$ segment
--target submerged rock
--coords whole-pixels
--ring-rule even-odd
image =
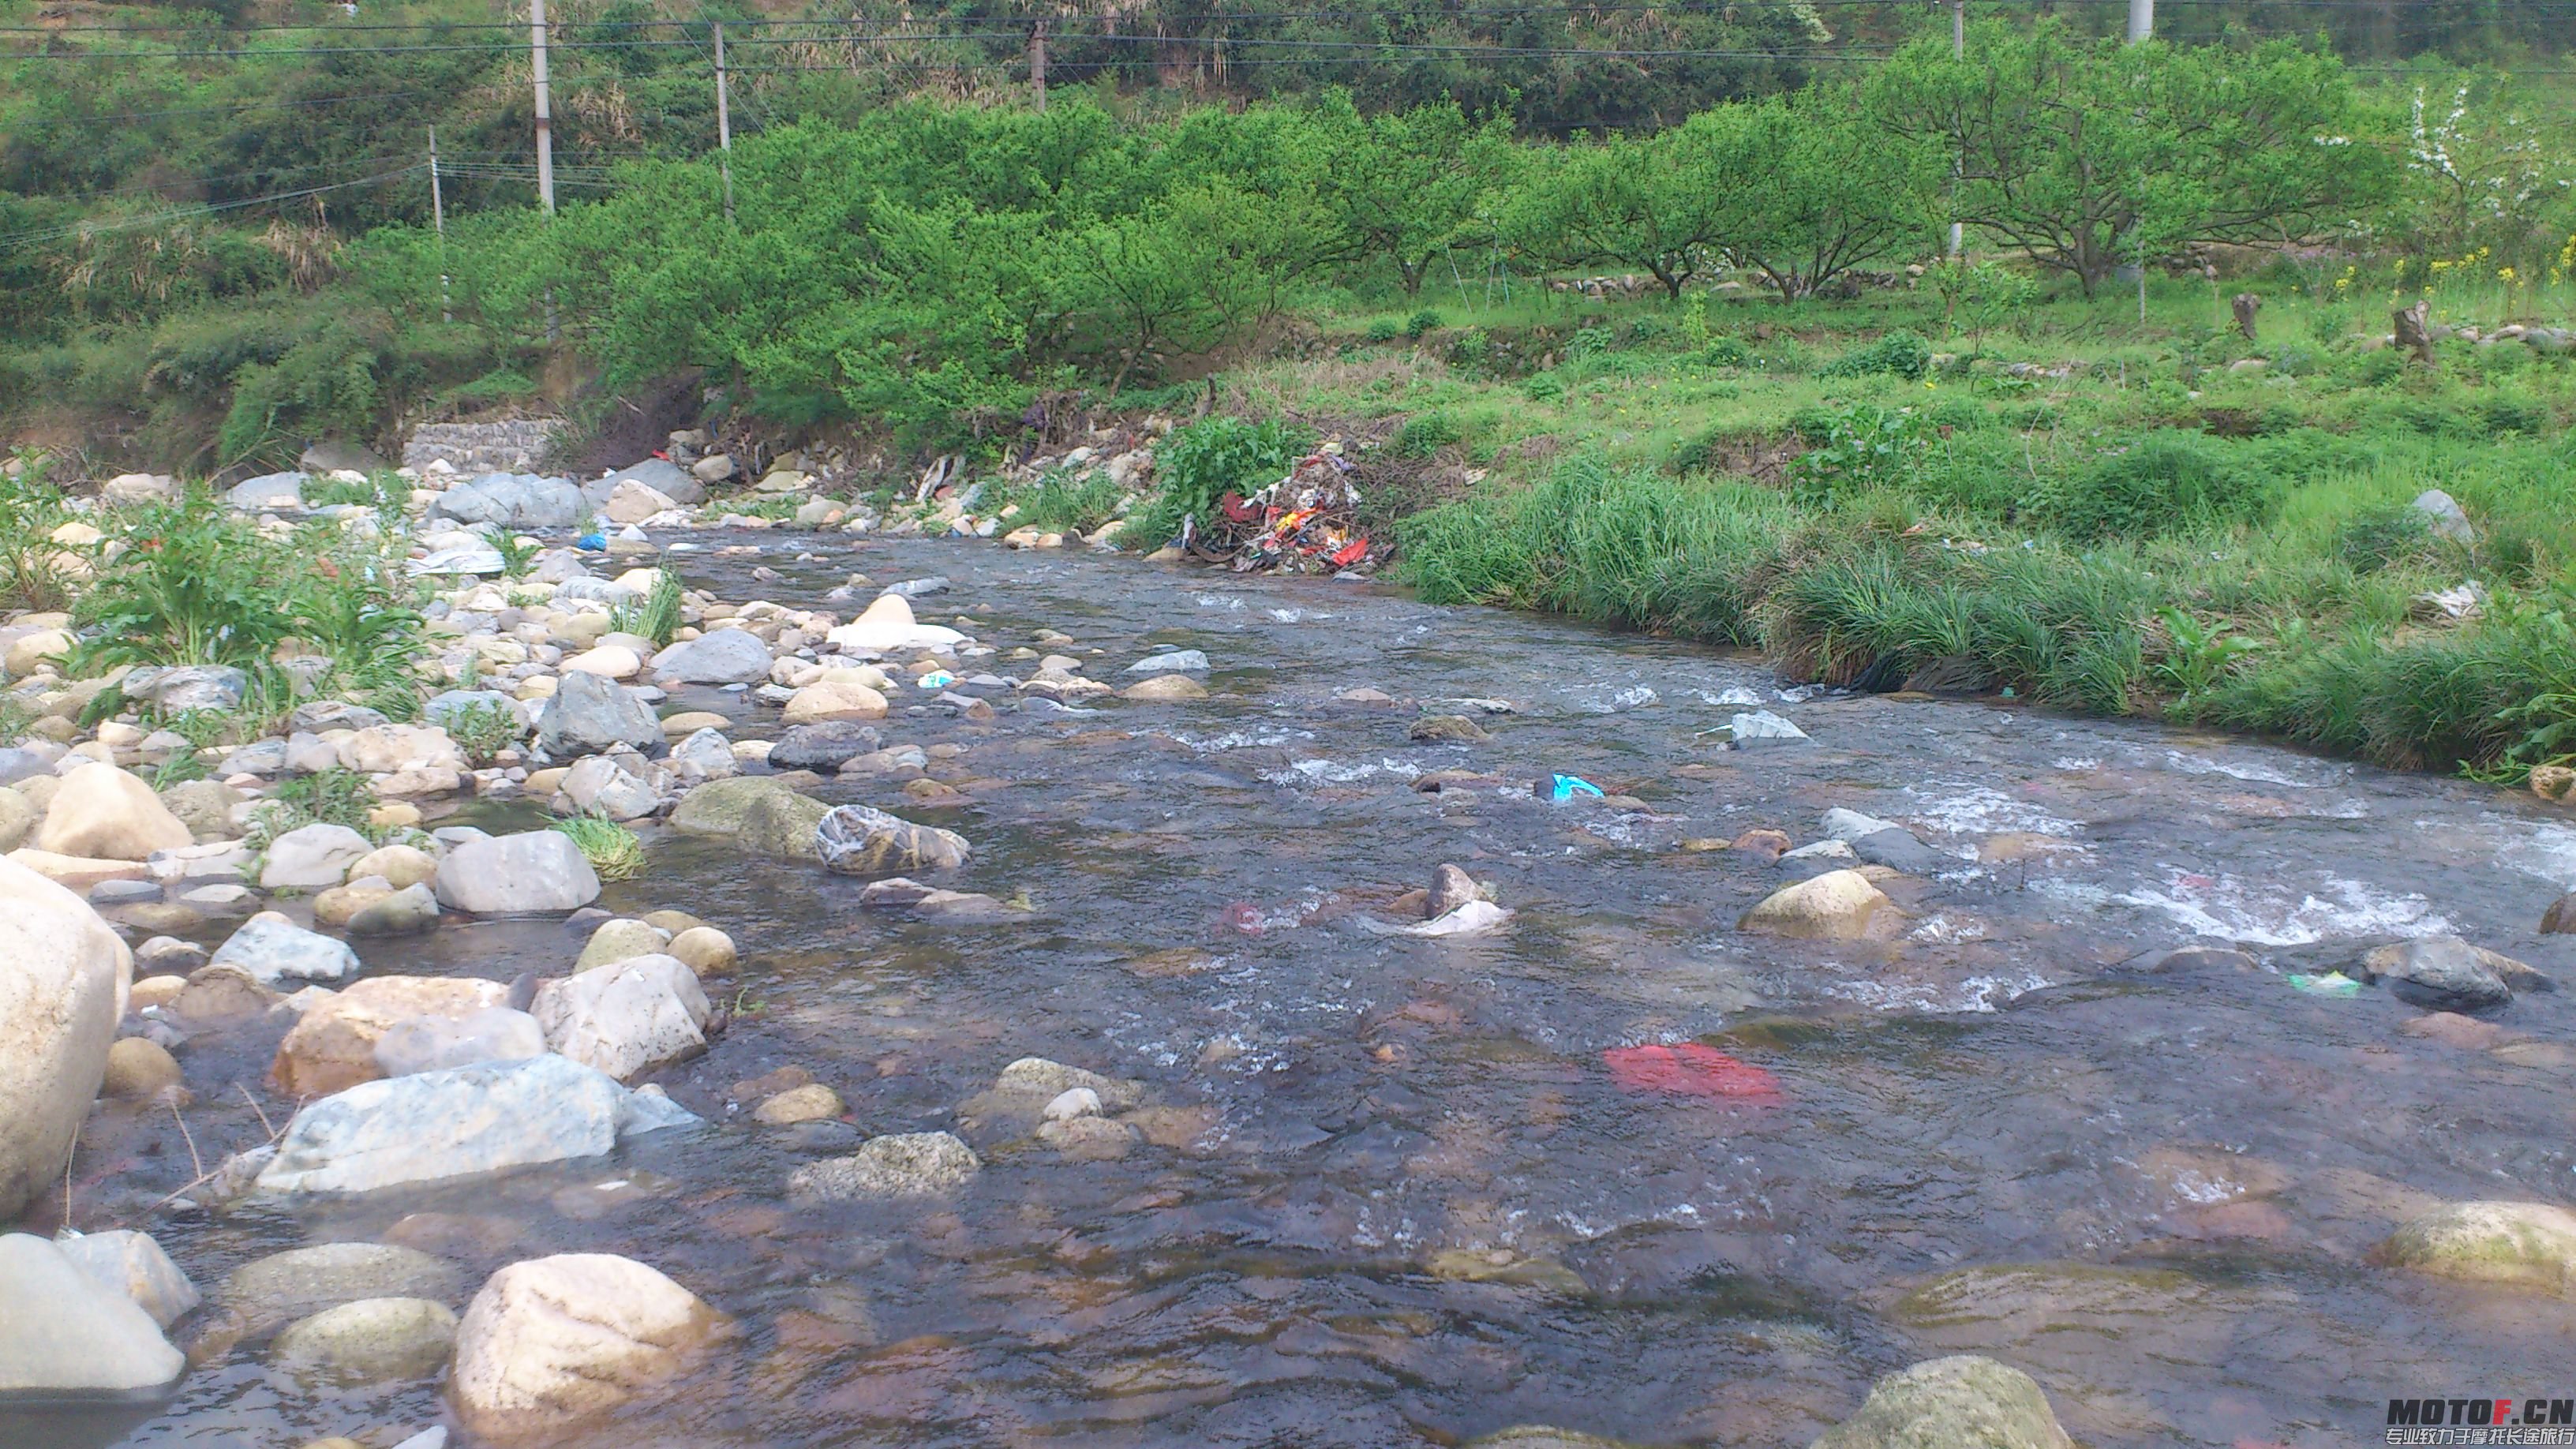
[[[812,1164],[796,1171],[787,1182],[791,1196],[828,1201],[841,1201],[933,1195],[951,1191],[972,1180],[980,1172],[981,1160],[962,1140],[944,1131],[881,1136],[867,1140],[853,1155]]]
[[[355,1300],[297,1321],[280,1333],[272,1349],[272,1363],[291,1376],[348,1384],[377,1383],[433,1377],[446,1362],[457,1332],[458,1316],[441,1301],[414,1297],[383,1297]]]
[[[244,972],[262,986],[276,989],[288,982],[337,982],[357,973],[360,964],[355,952],[342,940],[298,927],[279,912],[264,912],[249,919],[216,949],[209,961],[209,967],[230,967]]]
[[[832,808],[823,802],[801,795],[774,778],[750,776],[710,782],[689,792],[670,815],[668,824],[682,833],[733,838],[747,851],[783,858],[813,860],[820,858],[814,831]]]
[[[513,1264],[494,1274],[476,1295],[457,1326],[455,1363],[447,1391],[466,1424],[478,1435],[501,1440],[549,1436],[623,1404],[684,1372],[695,1355],[727,1329],[724,1319],[696,1296],[646,1264],[609,1254],[561,1254]]]
[[[1739,929],[1799,939],[1832,940],[1861,940],[1887,931],[1899,918],[1894,904],[1861,874],[1851,870],[1834,870],[1780,889],[1749,909],[1739,921]]]
[[[2444,1277],[2488,1283],[2563,1297],[2576,1297],[2576,1214],[2558,1206],[2523,1202],[2475,1201],[2454,1204],[2404,1223],[2373,1255],[2381,1262]]]
[[[606,1154],[622,1136],[696,1121],[666,1099],[629,1091],[604,1073],[556,1055],[489,1063],[368,1082],[299,1109],[255,1184],[263,1193],[364,1192],[397,1185]]]
[[[2366,982],[2384,982],[2398,999],[2437,1010],[2472,1012],[2501,1006],[2509,1002],[2516,990],[2553,989],[2554,983],[2527,964],[2451,937],[2436,936],[2394,943],[2365,952],[2352,973]]]
[[[125,1295],[164,1328],[200,1304],[200,1292],[152,1237],[138,1230],[120,1229],[58,1239],[55,1244],[65,1257],[92,1277]]]
[[[918,824],[867,806],[846,805],[830,810],[815,827],[817,850],[827,868],[846,875],[879,875],[960,867],[967,861],[971,848],[966,839],[954,832]]]
[[[593,867],[570,837],[557,830],[536,830],[501,836],[486,836],[454,846],[440,864],[436,886],[437,900],[446,907],[489,915],[551,914],[573,911],[597,898],[601,886]]]
[[[449,1301],[461,1291],[463,1276],[457,1265],[445,1259],[398,1245],[344,1241],[288,1250],[244,1264],[229,1275],[215,1297],[229,1337],[256,1337],[286,1324],[341,1305],[370,1298],[413,1297]]]
[[[1982,1356],[1961,1355],[1925,1361],[1878,1380],[1856,1415],[1815,1441],[1812,1449],[2044,1449],[2071,1449],[2071,1442],[2037,1383],[2021,1371]]]

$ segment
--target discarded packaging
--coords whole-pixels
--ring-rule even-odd
[[[2286,977],[2293,988],[2305,994],[2334,998],[2347,998],[2357,996],[2362,990],[2362,984],[2338,971],[2330,971],[2319,975],[2292,973]]]
[[[1552,778],[1550,799],[1555,803],[1565,803],[1578,797],[1605,798],[1605,793],[1600,787],[1579,777],[1563,774],[1555,774]]]
[[[1220,498],[1216,514],[1203,529],[1187,522],[1181,542],[1193,555],[1210,562],[1228,562],[1235,572],[1340,573],[1370,561],[1373,541],[1358,528],[1360,493],[1349,477],[1352,467],[1330,443],[1300,460],[1287,476],[1247,497],[1229,492]]]

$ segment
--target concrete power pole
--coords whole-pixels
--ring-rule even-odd
[[[452,322],[449,275],[447,271],[444,244],[443,195],[434,124],[428,127],[428,162],[433,204],[433,218],[441,268],[440,280],[442,307],[442,322]]]
[[[531,0],[531,32],[537,183],[542,207],[551,215],[556,209],[553,184],[550,103],[545,0]]]
[[[733,189],[730,172],[730,133],[728,88],[723,24],[717,21],[713,25],[714,54],[720,149],[719,159],[725,220],[731,225],[735,216]]]
[[[2152,38],[2154,18],[2154,0],[2129,0],[2126,40],[2133,45]]]
[[[1965,22],[1965,0],[1950,0],[1954,60],[1964,60]],[[1964,227],[1962,222],[1954,219],[1950,227],[1948,254],[1954,260],[1964,257]],[[1954,196],[1958,171],[1964,167],[1954,160]]]
[[[1047,20],[1039,19],[1034,23],[1028,47],[1028,65],[1035,109],[1042,114],[1047,108],[1047,47],[1048,25]]]

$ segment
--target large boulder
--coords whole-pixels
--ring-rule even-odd
[[[55,855],[140,862],[156,851],[181,849],[196,842],[192,830],[166,807],[147,782],[111,764],[95,763],[81,766],[64,775],[32,843],[36,849]]]
[[[505,1003],[509,990],[502,983],[472,978],[382,976],[359,981],[306,1011],[280,1044],[272,1063],[271,1080],[283,1095],[301,1097],[328,1095],[385,1075],[378,1063],[379,1042],[398,1024],[420,1017],[459,1019]]]
[[[584,495],[595,503],[603,503],[614,496],[620,485],[631,482],[653,490],[680,504],[693,504],[704,500],[706,493],[703,481],[691,472],[661,458],[648,458],[642,462],[582,485]]]
[[[597,898],[601,887],[594,868],[568,835],[555,830],[540,830],[469,840],[450,849],[439,867],[436,883],[437,901],[448,908],[488,915],[552,914],[573,911]]]
[[[82,899],[14,861],[0,860],[0,1221],[10,1218],[42,1192],[59,1188],[71,1143],[103,1081],[131,978],[131,955],[123,942]]]
[[[2450,1205],[2405,1223],[2374,1252],[2379,1261],[2443,1277],[2489,1283],[2564,1297],[2576,1297],[2576,1214],[2555,1205],[2500,1201],[2474,1201]]]
[[[337,886],[349,877],[349,866],[375,849],[367,837],[348,826],[317,821],[277,835],[269,844],[262,857],[259,885],[266,890],[292,889],[314,891]]]
[[[1865,877],[1854,870],[1836,870],[1779,889],[1747,911],[1739,921],[1739,929],[1790,938],[1823,940],[1862,940],[1885,934],[1900,920],[1894,904]]]
[[[1815,1441],[1812,1449],[2036,1449],[2071,1449],[2071,1442],[2037,1383],[2024,1372],[1982,1356],[1960,1355],[1921,1362],[1877,1381],[1857,1414]]]
[[[818,824],[815,831],[817,850],[823,863],[836,873],[860,875],[889,875],[960,867],[972,853],[968,840],[955,832],[917,824],[868,806],[846,805],[831,810]]]
[[[794,859],[819,860],[816,829],[832,808],[823,802],[797,793],[781,782],[767,777],[739,777],[705,783],[685,796],[669,818],[670,826],[684,833],[731,838],[751,853]]]
[[[354,1192],[606,1154],[622,1136],[696,1121],[658,1094],[631,1092],[604,1074],[558,1055],[545,1055],[371,1081],[304,1106],[294,1117],[256,1183],[264,1193]]]
[[[707,684],[756,683],[767,679],[773,661],[770,649],[758,636],[741,628],[718,628],[693,639],[672,644],[654,655],[650,665],[656,675],[671,682]]]
[[[244,923],[209,957],[209,967],[230,967],[245,973],[264,987],[277,989],[289,982],[336,982],[356,973],[361,965],[354,951],[342,940],[296,926],[288,917],[276,912],[262,912]]]
[[[297,1321],[281,1332],[271,1350],[271,1362],[291,1377],[345,1384],[371,1384],[433,1377],[447,1361],[459,1322],[456,1314],[440,1301],[413,1296],[358,1299]]]
[[[655,952],[546,982],[538,991],[530,1011],[544,1030],[548,1047],[566,1057],[620,1079],[629,1079],[646,1070],[703,1052],[710,1006],[694,972],[675,957]]]
[[[152,1237],[135,1229],[116,1229],[56,1240],[55,1246],[81,1270],[127,1297],[165,1328],[201,1302],[199,1291]]]
[[[466,524],[490,524],[516,529],[562,528],[573,525],[589,508],[581,490],[568,480],[525,474],[490,473],[445,491],[430,505],[429,521],[451,520]]]
[[[231,507],[245,511],[259,511],[275,509],[300,509],[302,505],[302,488],[309,479],[307,474],[299,471],[268,474],[248,479],[228,490],[227,501]]]
[[[243,1264],[230,1273],[215,1294],[216,1315],[230,1336],[255,1336],[346,1303],[384,1297],[418,1297],[450,1302],[461,1292],[463,1277],[456,1263],[406,1246],[362,1242],[331,1242],[282,1251]]]
[[[416,769],[440,769],[461,772],[471,769],[471,763],[453,739],[439,725],[380,724],[356,730],[335,746],[341,765],[362,773],[391,773]]]
[[[0,1405],[12,1399],[117,1401],[154,1398],[175,1386],[186,1370],[185,1357],[167,1341],[153,1317],[124,1293],[86,1271],[53,1243],[27,1233],[0,1235]]]
[[[539,716],[536,729],[537,744],[551,757],[561,760],[602,752],[622,743],[648,755],[660,753],[665,743],[659,719],[643,698],[604,675],[583,670],[569,670],[560,676],[556,692],[549,697]]]
[[[410,1017],[387,1028],[375,1043],[375,1063],[382,1076],[395,1077],[498,1061],[520,1060],[544,1055],[547,1049],[542,1028],[529,1013],[496,1006],[455,1017],[428,1015]]]
[[[782,721],[791,728],[823,722],[873,719],[885,716],[889,707],[885,695],[868,685],[850,681],[823,680],[795,690],[782,708]]]
[[[118,683],[118,690],[129,703],[149,705],[164,718],[197,709],[228,712],[241,706],[249,687],[249,675],[237,667],[218,665],[184,665],[132,669]]]
[[[2384,983],[2398,999],[2436,1011],[2471,1012],[2507,1005],[2516,990],[2552,989],[2552,983],[2537,970],[2519,961],[2451,937],[2439,936],[2392,943],[2364,952],[2353,973],[2366,982]]]
[[[686,1371],[699,1352],[728,1329],[724,1319],[697,1297],[650,1266],[610,1254],[563,1254],[509,1265],[493,1275],[476,1295],[458,1325],[456,1358],[447,1389],[461,1417],[477,1436],[503,1440],[549,1437],[634,1399]]]

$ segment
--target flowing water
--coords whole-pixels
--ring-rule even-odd
[[[1029,896],[1035,914],[993,925],[930,925],[857,909],[860,883],[665,835],[608,906],[692,910],[742,942],[736,1023],[706,1056],[659,1078],[716,1129],[646,1139],[613,1161],[241,1216],[147,1222],[204,1286],[247,1258],[312,1241],[383,1238],[455,1256],[471,1276],[548,1251],[611,1250],[655,1264],[740,1321],[741,1335],[671,1396],[580,1441],[623,1446],[1420,1445],[1541,1421],[1650,1444],[1803,1445],[1892,1368],[1943,1352],[1986,1351],[2037,1374],[2072,1432],[2092,1445],[2346,1445],[2377,1436],[2388,1397],[2567,1394],[2576,1307],[2402,1275],[2365,1259],[2393,1222],[2440,1199],[2570,1197],[2571,996],[2526,994],[2500,1015],[2500,1046],[2400,1033],[2420,1013],[2385,996],[2310,997],[2286,980],[2350,938],[2452,932],[2569,976],[2576,938],[2533,935],[2542,907],[2576,880],[2576,830],[2525,798],[2132,722],[2080,722],[2009,706],[1786,691],[1755,661],[1535,616],[1429,607],[1379,587],[1142,568],[1129,561],[886,542],[795,564],[793,542],[765,556],[787,579],[752,583],[753,557],[692,554],[685,571],[723,596],[811,605],[849,569],[957,581],[918,610],[1008,649],[1053,626],[1108,680],[1157,643],[1205,650],[1213,699],[969,722],[896,712],[889,743],[956,743],[960,807],[905,812],[961,830],[977,847],[961,888]],[[859,1134],[755,1128],[733,1085],[792,1063],[841,1090],[862,1133],[943,1129],[1007,1061],[1034,1054],[1147,1083],[1156,1140],[1110,1162],[967,1132],[987,1166],[952,1202],[811,1207],[787,1201],[787,1174]],[[1933,877],[1889,886],[1911,923],[1888,945],[1779,942],[1732,927],[1783,875],[1751,853],[1678,848],[1768,824],[1806,842],[1835,805],[1902,821],[1951,859]],[[120,1443],[267,1445],[437,1419],[434,1387],[307,1397],[243,1349],[192,1374],[183,1396]],[[369,967],[495,976],[566,966],[580,939],[552,922],[449,926],[426,942],[363,945]],[[1516,912],[1500,934],[1465,941],[1385,937],[1360,923],[1449,860]],[[191,1176],[164,1114],[87,1149],[79,1190],[106,1220]],[[1772,1075],[1778,1091],[1703,1098],[1612,1077],[1606,1051],[1694,1040]],[[247,1032],[191,1052],[200,1146],[262,1136],[229,1080],[255,1080],[275,1037]],[[1405,700],[1506,699],[1484,745],[1409,743],[1412,709],[1335,701],[1360,686]],[[1730,754],[1705,732],[1752,706],[1793,718],[1814,743]],[[2242,946],[2266,965],[2144,974],[2123,962],[2190,941]],[[1650,810],[1533,798],[1529,781],[1559,771],[1638,796]],[[830,781],[818,794],[907,808],[885,782]],[[1444,768],[1500,777],[1428,793],[1414,779]],[[673,702],[755,713],[708,690]]]

